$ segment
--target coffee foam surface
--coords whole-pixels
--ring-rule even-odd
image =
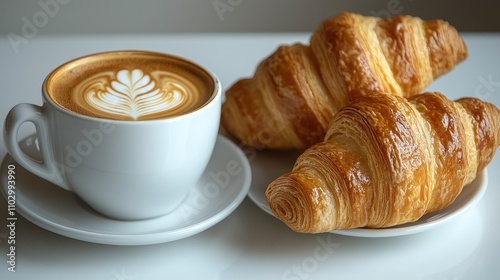
[[[212,94],[214,85],[208,74],[191,64],[173,57],[160,57],[153,55],[132,55],[128,57],[121,57],[109,55],[105,58],[89,57],[66,64],[55,70],[47,79],[46,88],[52,100],[65,109],[88,116],[108,119],[123,120],[146,120],[166,118],[184,114],[195,110],[207,102]]]

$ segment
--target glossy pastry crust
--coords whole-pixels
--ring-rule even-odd
[[[390,94],[374,93],[360,98],[343,108],[335,115],[323,142],[313,145],[298,158],[292,172],[283,175],[269,185],[266,194],[271,211],[294,231],[314,233],[361,227],[382,228],[415,221],[424,215],[447,207],[492,159],[497,148],[500,144],[500,110],[493,105],[474,98],[465,98],[452,102],[440,93],[425,93],[408,99]]]
[[[277,51],[259,64],[252,78],[239,80],[226,91],[226,99],[222,109],[222,125],[227,132],[240,141],[257,148],[281,149],[303,149],[322,140],[326,132],[328,124],[335,112],[356,98],[374,92],[390,92],[395,95],[408,97],[420,93],[437,77],[449,71],[458,63],[467,58],[467,47],[455,28],[442,20],[424,21],[419,18],[407,16],[398,16],[388,19],[370,17],[349,13],[342,13],[322,23],[312,36],[309,45],[297,44],[280,46]]]

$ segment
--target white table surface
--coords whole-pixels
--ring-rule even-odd
[[[94,244],[63,237],[38,227],[19,216],[16,226],[16,273],[7,271],[7,206],[4,199],[0,199],[0,279],[199,279],[444,279],[499,279],[500,273],[500,156],[498,152],[489,167],[489,187],[483,199],[473,208],[451,222],[430,231],[409,236],[386,238],[361,238],[327,234],[310,235],[294,233],[283,224],[260,209],[247,198],[229,217],[213,227],[197,235],[174,242],[145,246],[117,246]],[[174,35],[50,37],[39,35],[18,46],[17,53],[5,35],[0,38],[0,119],[2,123],[9,109],[19,102],[41,104],[40,86],[48,72],[65,61],[85,54],[116,49],[142,49],[173,53],[196,61],[217,73],[225,87],[241,77],[252,75],[257,63],[276,49],[277,45],[308,40],[309,34],[208,34]],[[429,89],[443,92],[452,99],[464,96],[477,96],[500,107],[500,34],[463,34],[470,51],[470,57],[453,71],[434,82]],[[0,156],[5,156],[5,148],[0,138]],[[321,247],[328,242],[333,245],[327,248]],[[20,133],[27,134],[31,130],[27,128]]]

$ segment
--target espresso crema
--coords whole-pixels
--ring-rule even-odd
[[[50,98],[61,107],[76,113],[93,117],[117,120],[148,120],[168,118],[185,114],[197,110],[209,101],[214,91],[214,83],[210,75],[196,65],[176,57],[156,53],[132,52],[116,52],[104,53],[74,60],[63,65],[52,72],[46,80],[45,88]]]

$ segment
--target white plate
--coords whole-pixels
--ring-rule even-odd
[[[440,211],[425,215],[419,221],[382,229],[367,229],[363,228],[355,229],[330,231],[332,233],[350,236],[365,237],[387,237],[407,235],[425,231],[433,228],[458,216],[466,210],[476,204],[482,197],[487,189],[488,179],[486,168],[474,181],[464,188],[462,192],[452,204],[446,208]],[[251,160],[251,164],[254,178],[248,196],[256,205],[269,214],[274,216],[270,209],[265,195],[265,191],[268,185],[279,176],[292,170],[294,164],[299,152],[286,152],[266,151],[264,152],[255,152]]]
[[[244,153],[232,142],[219,134],[213,155],[204,174],[182,205],[172,212],[164,216],[154,219],[135,221],[124,221],[109,219],[95,212],[73,194],[58,187],[30,173],[20,166],[7,154],[1,166],[2,190],[5,196],[7,189],[7,170],[9,165],[15,165],[15,199],[17,212],[36,225],[56,233],[69,237],[89,242],[118,245],[141,245],[168,242],[188,237],[198,233],[214,225],[226,217],[235,210],[247,195],[251,181],[251,172],[250,165]],[[35,158],[39,155],[33,136],[21,141],[21,148],[29,155]],[[231,169],[228,174],[228,163],[231,163]]]

